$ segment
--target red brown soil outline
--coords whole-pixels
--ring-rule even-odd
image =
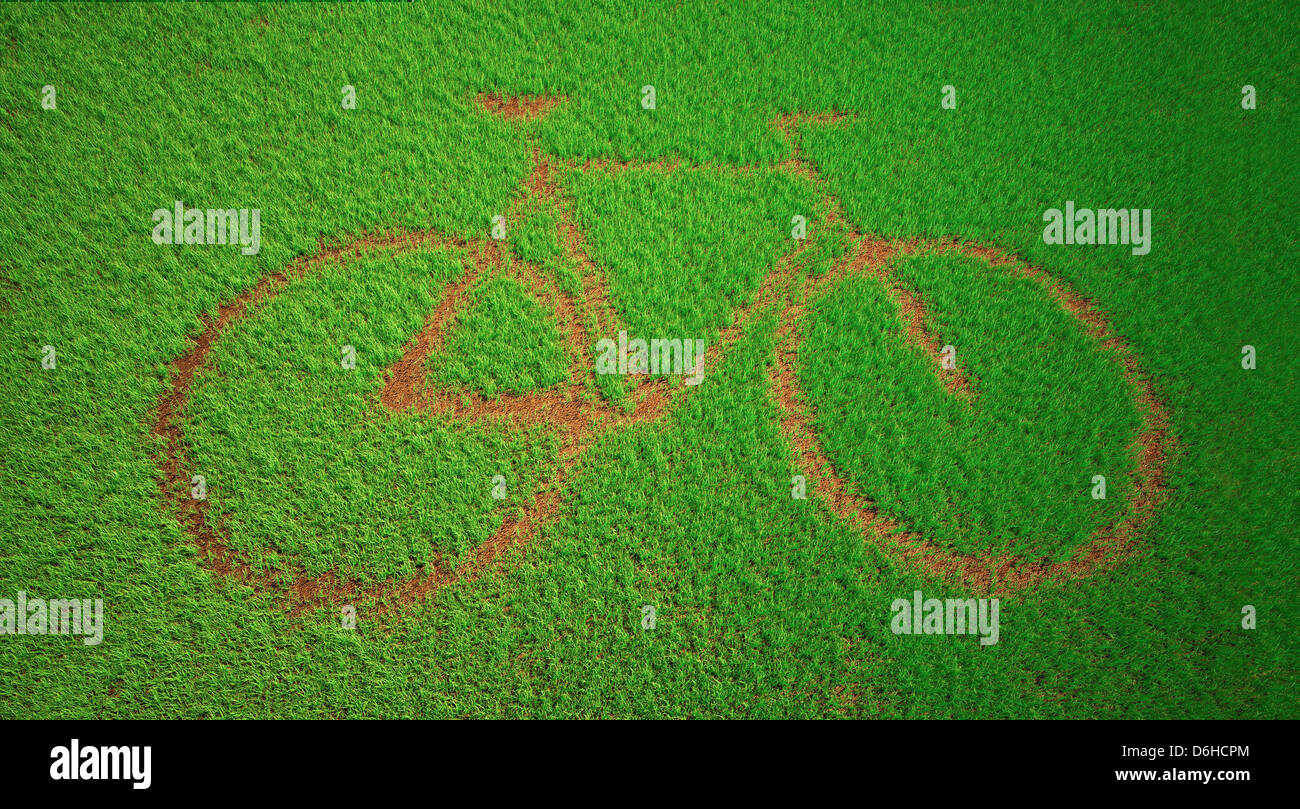
[[[1088,577],[1131,554],[1165,495],[1165,469],[1172,445],[1168,414],[1129,346],[1116,335],[1092,303],[1047,274],[995,248],[961,243],[953,239],[892,241],[857,235],[848,260],[818,279],[806,279],[806,302],[850,273],[864,270],[884,282],[906,321],[908,341],[934,356],[937,340],[924,326],[924,312],[914,294],[900,294],[888,279],[887,266],[894,257],[922,252],[954,252],[986,260],[992,267],[1003,267],[1035,281],[1097,340],[1101,349],[1114,355],[1133,394],[1143,423],[1137,439],[1137,467],[1133,475],[1134,491],[1122,516],[1098,530],[1066,561],[1056,563],[1009,555],[979,556],[959,553],[933,544],[880,511],[868,499],[854,493],[827,456],[813,426],[815,414],[797,381],[797,354],[806,303],[787,301],[779,322],[777,360],[769,373],[784,430],[812,487],[836,515],[859,528],[878,545],[942,579],[960,583],[980,593],[1011,592],[1047,582]],[[965,378],[935,370],[941,381],[954,396],[973,397]]]
[[[477,104],[488,111],[508,120],[529,120],[542,117],[567,99],[562,96],[505,96],[499,93],[480,93],[476,100]]]
[[[757,313],[780,307],[777,354],[769,376],[783,429],[819,500],[882,547],[944,579],[959,581],[981,592],[1022,589],[1045,581],[1086,577],[1130,553],[1165,495],[1165,468],[1171,445],[1168,414],[1130,348],[1115,334],[1093,304],[1052,277],[995,248],[943,240],[887,240],[848,229],[849,250],[823,277],[811,277],[801,271],[811,240],[805,240],[775,264],[753,299],[721,333],[718,348],[707,353],[705,371],[714,369]],[[891,280],[887,268],[893,257],[923,251],[958,251],[1035,280],[1121,363],[1143,419],[1133,493],[1124,516],[1100,530],[1066,562],[1051,563],[1019,557],[963,555],[934,545],[878,511],[868,499],[853,493],[823,450],[813,426],[814,414],[798,383],[796,357],[807,301],[851,273],[866,271],[882,283],[903,314],[908,341],[935,358],[937,377],[951,394],[969,399],[976,395],[963,371],[945,371],[938,366],[939,337],[928,328],[921,299]],[[206,515],[207,502],[187,496],[192,470],[180,422],[197,369],[206,365],[213,343],[228,324],[278,294],[291,282],[329,261],[347,261],[373,252],[452,248],[467,257],[464,275],[444,289],[440,303],[388,373],[378,403],[388,411],[433,411],[460,421],[503,420],[521,424],[547,424],[561,434],[557,472],[518,516],[510,517],[459,566],[452,568],[437,553],[417,576],[366,585],[328,572],[315,577],[298,570],[284,596],[290,616],[313,607],[373,600],[380,611],[425,597],[445,585],[475,577],[494,566],[508,550],[524,547],[560,507],[563,488],[586,448],[611,428],[660,419],[694,389],[668,377],[642,381],[635,389],[636,405],[627,413],[602,400],[591,383],[595,373],[583,360],[592,342],[586,322],[611,335],[619,319],[608,301],[608,281],[592,260],[555,179],[558,170],[677,170],[677,162],[558,161],[533,148],[533,168],[506,219],[516,221],[527,199],[537,200],[559,214],[559,237],[569,260],[579,268],[584,290],[575,298],[566,294],[539,268],[516,257],[508,264],[513,274],[552,303],[570,356],[570,376],[560,387],[490,399],[472,393],[429,390],[425,382],[425,361],[439,349],[472,287],[488,267],[503,272],[503,246],[487,240],[454,240],[429,231],[397,231],[368,235],[340,247],[324,248],[259,281],[206,319],[194,345],[171,363],[171,382],[159,400],[154,430],[165,446],[159,457],[159,488],[211,572],[265,589],[275,589],[274,578],[234,553]],[[820,217],[825,224],[845,222],[841,209],[814,166],[799,155],[796,135],[802,123],[838,123],[843,115],[784,115],[772,124],[790,139],[792,157],[775,168],[812,181],[820,192]],[[538,117],[563,102],[562,98],[508,98],[480,94],[479,105],[510,120]],[[761,166],[700,166],[687,169],[749,171]]]
[[[843,259],[821,278],[804,278],[802,302],[788,295],[779,320],[777,358],[769,374],[784,430],[816,492],[838,517],[858,527],[881,548],[916,564],[938,578],[959,583],[981,593],[1012,592],[1047,582],[1084,578],[1109,567],[1132,553],[1160,504],[1166,499],[1166,467],[1172,447],[1168,412],[1130,346],[1117,335],[1093,303],[1041,269],[1036,268],[998,248],[970,243],[953,238],[890,240],[849,230],[851,248]],[[796,357],[801,340],[798,332],[809,301],[850,273],[865,271],[882,283],[902,314],[907,340],[934,359],[938,379],[951,394],[970,402],[978,391],[960,367],[948,371],[939,365],[940,338],[929,327],[921,299],[889,277],[888,267],[894,257],[922,252],[958,252],[1035,281],[1108,352],[1113,355],[1134,395],[1142,423],[1136,443],[1138,465],[1132,477],[1134,490],[1123,515],[1095,532],[1067,561],[1056,562],[1011,555],[975,556],[940,547],[879,511],[870,500],[853,492],[827,456],[812,425],[815,415],[798,382]],[[785,116],[773,124],[789,138],[799,174],[812,180],[820,191],[825,222],[845,222],[837,200],[812,164],[802,158],[794,135],[808,116]],[[840,116],[817,116],[816,123],[836,123]]]

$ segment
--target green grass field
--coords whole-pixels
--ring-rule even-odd
[[[7,630],[0,600],[0,718],[283,717],[1300,718],[1300,457],[1298,172],[1300,13],[1282,4],[1084,4],[1040,12],[1004,4],[671,3],[639,9],[577,3],[4,5],[0,17],[0,599],[103,599],[103,641]],[[1044,211],[1078,207],[1152,209],[1151,247],[1044,243]],[[895,634],[892,603],[925,597],[1000,599],[999,636]],[[152,213],[184,206],[260,210],[260,246],[154,243]],[[702,378],[597,373],[600,344],[629,338],[704,340]]]

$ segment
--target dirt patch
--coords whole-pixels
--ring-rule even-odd
[[[22,294],[23,290],[20,284],[8,277],[5,273],[6,268],[0,265],[0,311],[9,311],[12,307],[12,301]]]
[[[849,122],[854,117],[852,113],[840,111],[830,112],[799,112],[779,114],[770,123],[770,127],[792,141],[797,137],[798,130],[806,124],[821,125],[838,125]]]
[[[506,96],[502,94],[480,93],[476,99],[477,104],[489,112],[509,120],[530,120],[542,117],[566,101],[568,97],[560,96]]]
[[[543,156],[539,148],[534,147],[533,160],[533,168],[525,184],[536,198],[555,200],[558,196],[558,190],[554,165]]]

